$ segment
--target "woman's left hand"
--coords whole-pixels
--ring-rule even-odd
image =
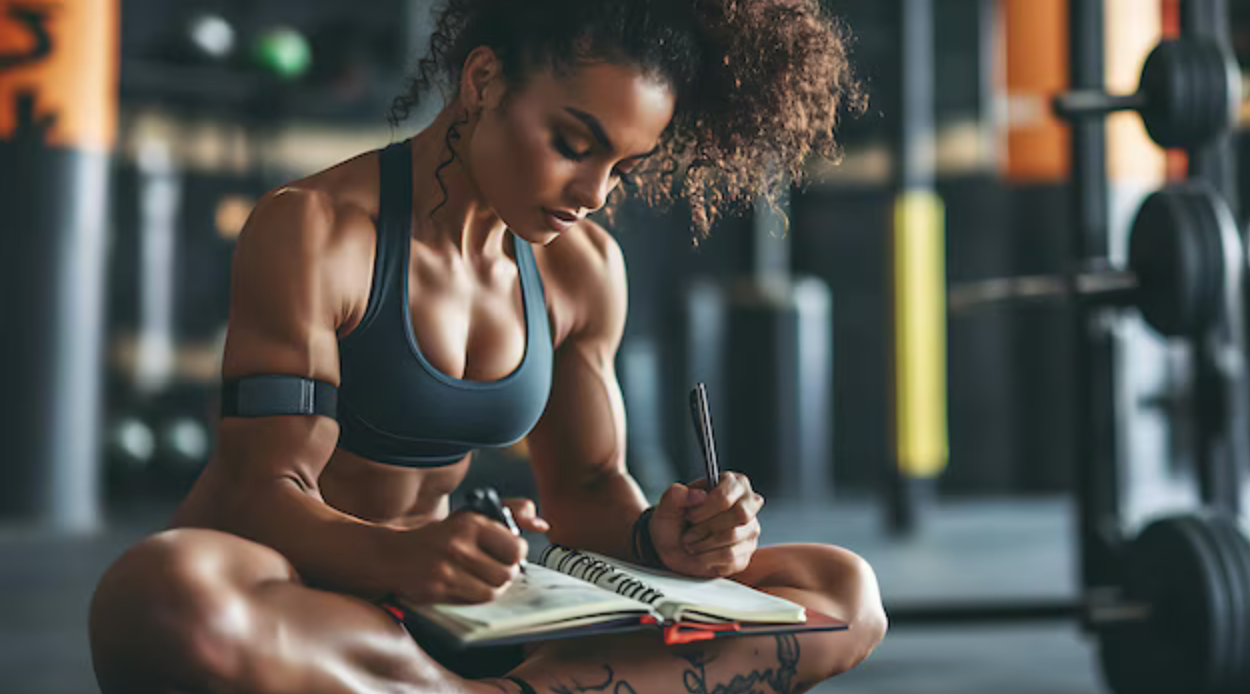
[[[737,574],[746,568],[758,544],[760,526],[756,516],[764,501],[763,497],[753,491],[748,478],[740,473],[726,471],[721,474],[719,485],[708,491],[706,479],[701,479],[689,485],[673,484],[661,498],[650,519],[650,531],[653,543],[660,558],[671,571],[692,576],[707,577],[722,577]]]

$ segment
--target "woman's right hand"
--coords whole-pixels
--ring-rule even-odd
[[[519,573],[519,562],[527,555],[528,545],[524,539],[514,535],[501,523],[474,512],[461,509],[442,520],[402,532],[398,539],[399,554],[393,558],[399,573],[397,594],[411,604],[450,603],[469,604],[487,602],[498,597]]]

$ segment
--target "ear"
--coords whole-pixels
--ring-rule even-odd
[[[477,46],[467,57],[462,71],[460,83],[460,100],[470,114],[475,115],[484,110],[496,107],[504,94],[504,78],[501,62],[494,50],[486,46]]]

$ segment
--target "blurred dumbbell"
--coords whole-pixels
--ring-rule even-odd
[[[158,448],[161,465],[175,473],[194,473],[199,471],[207,461],[211,443],[208,431],[204,423],[190,416],[180,416],[162,422],[159,428]]]
[[[308,72],[312,64],[313,54],[310,42],[304,34],[294,28],[285,26],[276,26],[261,32],[252,43],[251,57],[254,64],[265,72],[287,81],[296,81]]]
[[[143,473],[152,463],[156,449],[156,437],[151,427],[139,417],[131,415],[115,420],[108,428],[107,447],[106,456],[110,464],[111,471],[122,477],[132,477]]]
[[[1135,111],[1139,113],[1151,138],[1162,147],[1197,147],[1232,129],[1237,122],[1242,96],[1240,75],[1235,59],[1219,45],[1209,40],[1189,38],[1162,42],[1151,52],[1144,65],[1137,93],[1127,95],[1114,95],[1096,91],[1072,91],[1056,97],[1054,103],[1055,113],[1069,120],[1102,116],[1117,111]]]
[[[184,25],[188,41],[194,52],[206,62],[224,62],[232,56],[236,47],[236,32],[233,24],[222,15],[211,13],[198,13],[190,16]]]
[[[1100,307],[1136,306],[1148,324],[1161,334],[1168,337],[1191,336],[1209,329],[1222,315],[1230,288],[1227,284],[1239,276],[1244,257],[1233,216],[1223,198],[1206,185],[1191,184],[1160,190],[1147,198],[1140,207],[1131,229],[1127,269],[1095,269],[1070,276],[1049,275],[1005,278],[953,284],[948,291],[948,309],[953,315],[979,306],[1001,303],[1072,301]]]

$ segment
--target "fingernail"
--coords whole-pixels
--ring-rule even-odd
[[[688,499],[695,503],[703,501],[707,497],[707,493],[702,490],[694,489],[689,491]]]

